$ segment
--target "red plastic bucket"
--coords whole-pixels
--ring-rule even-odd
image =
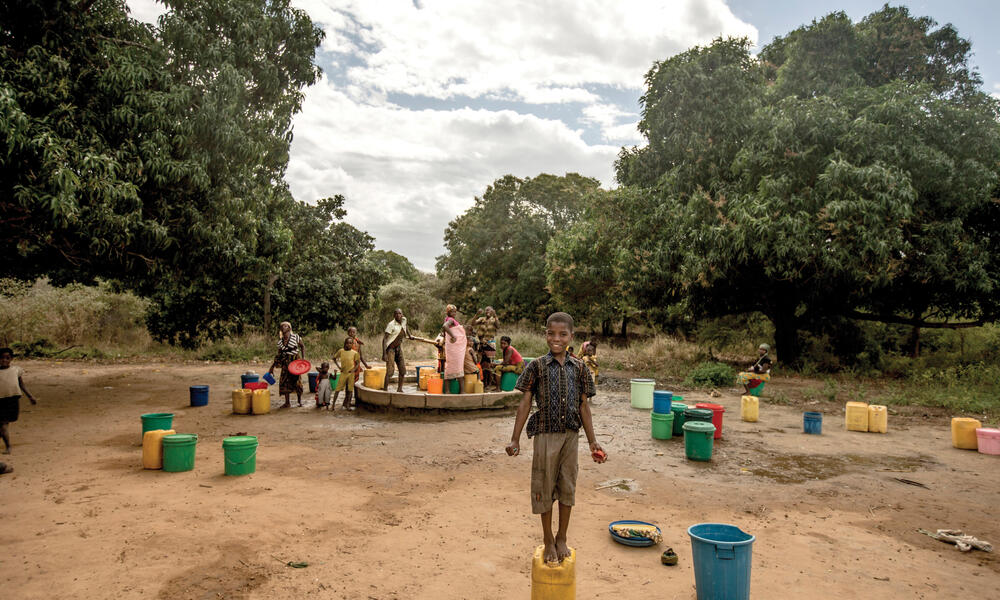
[[[716,428],[714,436],[714,439],[719,439],[722,437],[723,415],[725,408],[721,405],[713,403],[697,403],[694,408],[708,409],[713,411],[712,422]]]

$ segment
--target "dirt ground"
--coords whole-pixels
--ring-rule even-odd
[[[39,406],[22,401],[21,419],[12,425],[14,473],[0,477],[0,586],[6,598],[98,598],[245,599],[324,598],[528,598],[531,555],[540,538],[540,526],[529,505],[530,449],[514,459],[503,452],[513,424],[512,412],[421,416],[366,412],[317,412],[312,407],[277,410],[262,416],[231,415],[230,392],[249,365],[191,364],[108,364],[19,361]],[[631,409],[627,392],[603,389],[593,402],[597,436],[610,455],[607,464],[595,465],[581,443],[581,467],[569,541],[578,553],[578,598],[617,598],[626,590],[665,600],[696,598],[687,526],[701,522],[729,522],[754,535],[751,595],[756,598],[912,598],[997,597],[1000,569],[997,553],[963,553],[916,531],[956,527],[1000,546],[1000,458],[951,448],[948,417],[890,416],[888,435],[845,432],[842,407],[826,406],[822,437],[801,433],[801,407],[762,405],[759,423],[740,422],[738,391],[724,389],[721,398],[684,392],[686,402],[713,400],[726,406],[724,433],[710,464],[685,461],[682,440],[651,440],[648,412]],[[192,472],[168,473],[141,469],[140,413],[173,411],[176,431],[199,434],[196,466]],[[243,477],[223,476],[222,438],[244,431],[260,439],[256,474]],[[659,523],[665,542],[653,548],[627,548],[611,540],[606,525],[621,518]],[[209,406],[188,407],[188,385],[211,384]],[[680,555],[679,567],[662,567],[658,555],[669,545]],[[595,488],[619,478],[635,480],[634,486]],[[901,483],[896,478],[918,481],[927,489]]]

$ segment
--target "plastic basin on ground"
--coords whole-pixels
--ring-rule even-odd
[[[978,451],[983,454],[994,455],[1000,455],[1000,429],[992,428],[977,428],[976,431],[978,446]]]

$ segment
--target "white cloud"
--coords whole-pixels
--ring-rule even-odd
[[[142,21],[155,24],[159,16],[166,13],[168,9],[163,3],[156,0],[127,0],[127,4],[131,12],[131,16],[136,19]]]
[[[582,120],[600,127],[603,140],[607,142],[639,144],[645,140],[637,129],[639,113],[626,111],[613,104],[597,103],[584,107],[582,111]]]
[[[324,50],[361,58],[363,63],[348,70],[350,81],[386,91],[442,98],[461,96],[479,97],[500,91],[511,91],[524,102],[589,102],[595,99],[581,93],[583,85],[597,83],[637,88],[652,62],[697,44],[705,44],[718,35],[746,35],[756,42],[757,29],[737,19],[722,0],[685,0],[669,2],[648,0],[545,2],[530,0],[499,2],[488,0],[425,0],[418,9],[411,0],[345,0],[339,1],[298,0],[294,3],[305,10],[327,30]]]
[[[302,113],[296,117],[294,142],[287,177],[296,198],[309,201],[342,192],[348,198],[348,222],[375,235],[379,246],[408,255],[419,268],[432,270],[434,257],[442,253],[443,231],[449,221],[471,205],[495,179],[507,174],[533,176],[544,171],[560,175],[575,171],[610,183],[617,145],[588,145],[563,122],[507,110],[494,111],[469,108],[450,110],[410,110],[389,103],[360,104],[325,78],[308,92]]]

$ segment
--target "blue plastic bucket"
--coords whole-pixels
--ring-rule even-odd
[[[309,392],[314,394],[317,390],[318,372],[308,372]]]
[[[807,411],[803,413],[803,426],[805,434],[822,434],[822,413]]]
[[[263,378],[268,384],[273,385],[277,382],[276,381],[274,377],[271,373],[267,373],[263,375]]]
[[[752,547],[755,537],[732,525],[716,523],[703,523],[690,526],[687,531],[691,539],[693,563],[695,573],[697,600],[749,600]]]
[[[671,414],[671,408],[672,392],[659,390],[654,390],[653,395],[653,412],[663,415]]]
[[[196,385],[194,386],[190,386],[190,406],[194,407],[205,406],[208,404],[209,390],[209,385]]]
[[[241,387],[245,387],[246,383],[255,383],[260,381],[260,376],[255,374],[242,374],[241,377]]]

